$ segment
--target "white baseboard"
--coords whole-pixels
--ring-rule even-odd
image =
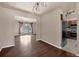
[[[47,43],[48,43],[48,44],[58,48],[61,49],[62,49],[62,48],[56,45],[50,43],[44,40],[40,40]]]
[[[5,48],[16,46],[13,44],[11,45],[7,45],[2,47],[2,49]]]
[[[50,43],[44,40],[40,40],[47,43],[48,43],[48,44],[60,49],[64,50],[65,52],[66,50],[63,49],[63,48]],[[79,54],[73,53],[74,54],[77,56],[79,56]],[[68,50],[67,52],[69,52]],[[72,53],[72,52],[71,51],[71,53]]]
[[[79,54],[76,54],[76,56],[79,56]]]
[[[0,52],[2,49],[3,48],[0,48]]]
[[[36,39],[36,41],[42,40],[40,39]]]
[[[16,45],[6,45],[8,46],[4,46],[0,48],[0,51],[4,48],[12,47]]]

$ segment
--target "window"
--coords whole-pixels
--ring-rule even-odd
[[[29,24],[25,23],[23,23],[20,29],[21,34],[31,34],[32,32],[32,28],[30,22]]]

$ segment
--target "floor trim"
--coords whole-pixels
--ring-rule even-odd
[[[5,48],[11,47],[16,45],[9,45],[7,46],[3,46],[2,49]]]
[[[36,39],[36,41],[42,40],[40,39]]]
[[[0,48],[0,53],[4,47],[5,48],[16,46],[14,45],[7,45],[9,46],[4,46]]]
[[[62,48],[56,45],[50,43],[44,40],[40,40],[47,43],[48,43],[48,44],[58,48],[61,49],[62,49]]]
[[[65,51],[62,47],[59,47],[46,41],[44,40],[40,40],[47,43],[48,43],[48,44],[60,49],[64,50],[65,52],[66,50]],[[72,53],[74,54],[77,56],[79,56],[79,54]],[[38,39],[37,41],[39,41]],[[67,51],[68,52],[70,51]],[[71,53],[73,52],[70,52]]]
[[[0,48],[0,53],[2,49],[3,48]]]

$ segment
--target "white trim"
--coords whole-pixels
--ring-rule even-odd
[[[76,56],[79,56],[79,54],[76,54]]]
[[[61,49],[65,51],[67,50],[65,50],[63,48],[56,45],[50,43],[44,40],[40,40],[47,43],[48,43],[48,44],[60,49]],[[79,56],[79,54],[74,53],[70,51],[67,51],[68,52],[75,54],[77,56]]]
[[[12,47],[16,45],[6,45],[8,46],[4,46],[0,48],[0,51],[4,48]]]
[[[0,48],[0,52],[2,49],[3,48]]]
[[[36,41],[42,40],[40,39],[36,39]]]
[[[5,48],[11,47],[16,45],[13,45],[15,44],[11,45],[3,46],[2,49]]]
[[[56,45],[50,43],[44,40],[40,40],[47,43],[48,43],[48,44],[56,47],[60,49],[62,49],[62,48]]]

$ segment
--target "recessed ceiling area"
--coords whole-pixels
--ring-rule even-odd
[[[0,6],[10,8],[15,8],[26,11],[27,12],[33,13],[34,11],[33,10],[33,6],[34,6],[36,2],[0,2]],[[67,5],[72,3],[68,2],[46,2],[46,6],[45,7],[41,6],[39,6],[39,8],[40,10],[35,13],[39,14],[40,14],[40,15],[45,13],[51,10],[53,10],[62,6]],[[41,3],[43,3],[42,1]]]

